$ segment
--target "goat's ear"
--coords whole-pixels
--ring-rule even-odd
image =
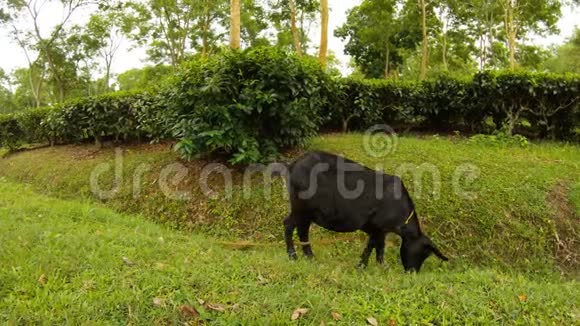
[[[429,246],[430,250],[438,257],[442,260],[444,261],[448,261],[448,258],[441,253],[435,245],[431,243]]]

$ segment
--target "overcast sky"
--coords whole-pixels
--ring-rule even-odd
[[[350,58],[343,53],[344,45],[340,39],[334,37],[333,32],[335,28],[343,24],[346,19],[346,11],[354,6],[359,4],[362,0],[337,0],[333,1],[329,1],[330,10],[329,33],[329,49],[337,55],[343,66],[343,71],[345,71]],[[22,51],[10,38],[6,29],[0,30],[0,67],[9,72],[15,68],[27,66],[27,62]],[[534,37],[532,42],[543,45],[559,44],[572,35],[574,28],[580,20],[580,12],[579,8],[574,9],[564,8],[563,15],[558,24],[560,30],[559,34],[546,37]],[[140,67],[146,64],[146,58],[144,49],[137,49],[130,51],[128,47],[128,42],[124,42],[113,64],[112,69],[112,73],[120,73],[131,68]],[[62,14],[57,6],[52,5],[42,9],[43,13],[41,17],[41,24],[46,32],[50,31],[51,27],[59,21]],[[72,23],[81,23],[87,20],[88,14],[86,11],[78,14]],[[319,26],[311,30],[311,38],[315,44],[319,42]]]

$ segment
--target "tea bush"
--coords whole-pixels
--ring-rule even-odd
[[[302,59],[276,48],[254,48],[243,51],[228,52],[223,55],[213,57],[205,61],[198,61],[187,64],[178,75],[172,89],[170,101],[180,113],[180,122],[174,127],[174,135],[180,140],[176,148],[183,157],[190,158],[198,154],[223,154],[233,163],[250,163],[265,160],[274,156],[282,149],[301,145],[307,139],[316,134],[322,121],[321,113],[327,105],[333,83],[316,61],[309,59]]]
[[[579,141],[580,137],[580,76],[521,72],[480,72],[470,80],[460,80],[442,76],[435,80],[420,82],[393,80],[368,80],[331,78],[314,59],[296,57],[276,48],[254,48],[243,51],[228,51],[205,60],[186,62],[172,79],[157,90],[142,92],[120,92],[79,99],[50,108],[42,108],[0,116],[0,145],[12,150],[25,143],[47,142],[51,144],[111,140],[119,142],[139,140],[158,141],[164,139],[178,140],[176,149],[182,157],[189,159],[202,155],[220,155],[236,165],[266,161],[278,155],[280,150],[301,145],[320,130],[365,130],[376,124],[388,124],[396,130],[411,130],[430,132],[445,132],[460,131],[475,134],[520,134],[529,138],[544,138]]]

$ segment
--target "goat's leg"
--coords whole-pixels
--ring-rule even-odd
[[[314,256],[313,252],[312,251],[311,245],[309,242],[309,235],[310,221],[306,222],[304,222],[299,224],[297,228],[298,230],[298,234],[300,239],[303,252],[305,256],[309,258],[313,258]]]
[[[384,264],[385,241],[386,234],[382,233],[380,233],[376,235],[375,245],[376,257],[376,259],[378,264]]]
[[[363,251],[362,255],[361,256],[361,260],[357,266],[360,267],[366,267],[368,264],[368,262],[370,255],[375,247],[375,238],[376,238],[374,234],[369,234],[369,236],[366,247]]]
[[[290,215],[285,219],[284,220],[284,236],[288,254],[290,259],[292,260],[296,260],[297,259],[297,255],[294,247],[293,238],[294,230],[296,227],[296,223],[295,218],[291,215]]]

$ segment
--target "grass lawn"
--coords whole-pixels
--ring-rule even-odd
[[[443,264],[431,257],[423,273],[407,275],[403,273],[393,248],[388,248],[387,263],[384,267],[371,263],[364,272],[353,268],[363,243],[337,243],[315,246],[316,260],[289,262],[283,249],[275,244],[242,251],[229,249],[213,237],[174,230],[138,216],[122,215],[101,205],[85,201],[55,199],[34,192],[31,187],[0,179],[0,317],[0,323],[17,324],[151,324],[163,324],[205,321],[215,324],[321,324],[365,324],[368,317],[376,318],[382,324],[442,324],[461,323],[554,324],[567,325],[579,322],[580,287],[577,281],[562,278],[555,273],[541,276],[529,273],[472,267],[457,263]],[[296,321],[291,321],[291,316],[296,308],[310,309]],[[331,312],[341,314],[340,322],[334,322]]]
[[[376,157],[369,151],[361,134],[330,134],[315,138],[309,147],[342,154],[368,166],[402,176],[415,201],[420,220],[426,232],[444,252],[459,264],[508,270],[516,269],[526,273],[549,274],[557,270],[579,277],[580,262],[580,146],[560,143],[531,144],[527,147],[471,141],[460,137],[427,137],[403,136],[394,142],[389,155]],[[249,191],[242,195],[242,174],[233,170],[234,187],[228,198],[219,175],[212,175],[209,184],[213,196],[205,196],[200,189],[199,180],[206,161],[182,162],[167,144],[123,147],[121,169],[123,177],[114,196],[102,201],[117,212],[137,214],[180,230],[191,231],[234,242],[246,241],[277,245],[282,239],[282,220],[288,213],[285,187],[280,179],[274,179],[271,196],[265,195],[266,183],[255,179]],[[12,181],[30,184],[38,192],[66,199],[84,198],[94,200],[89,181],[92,172],[106,167],[98,181],[103,189],[111,189],[114,180],[115,148],[97,150],[91,146],[71,145],[14,153],[0,160],[0,175]],[[173,165],[181,166],[187,172],[184,178],[172,179],[173,173],[167,182],[171,191],[188,191],[191,198],[186,201],[168,198],[160,186],[164,168]],[[314,228],[312,237],[315,241],[336,238],[335,234]],[[348,234],[339,237],[357,243],[361,241],[362,234]],[[389,237],[390,246],[396,246],[399,238]],[[461,172],[475,172],[472,180]],[[454,183],[460,185],[462,191],[455,191]],[[135,194],[135,185],[139,186],[139,192]]]

